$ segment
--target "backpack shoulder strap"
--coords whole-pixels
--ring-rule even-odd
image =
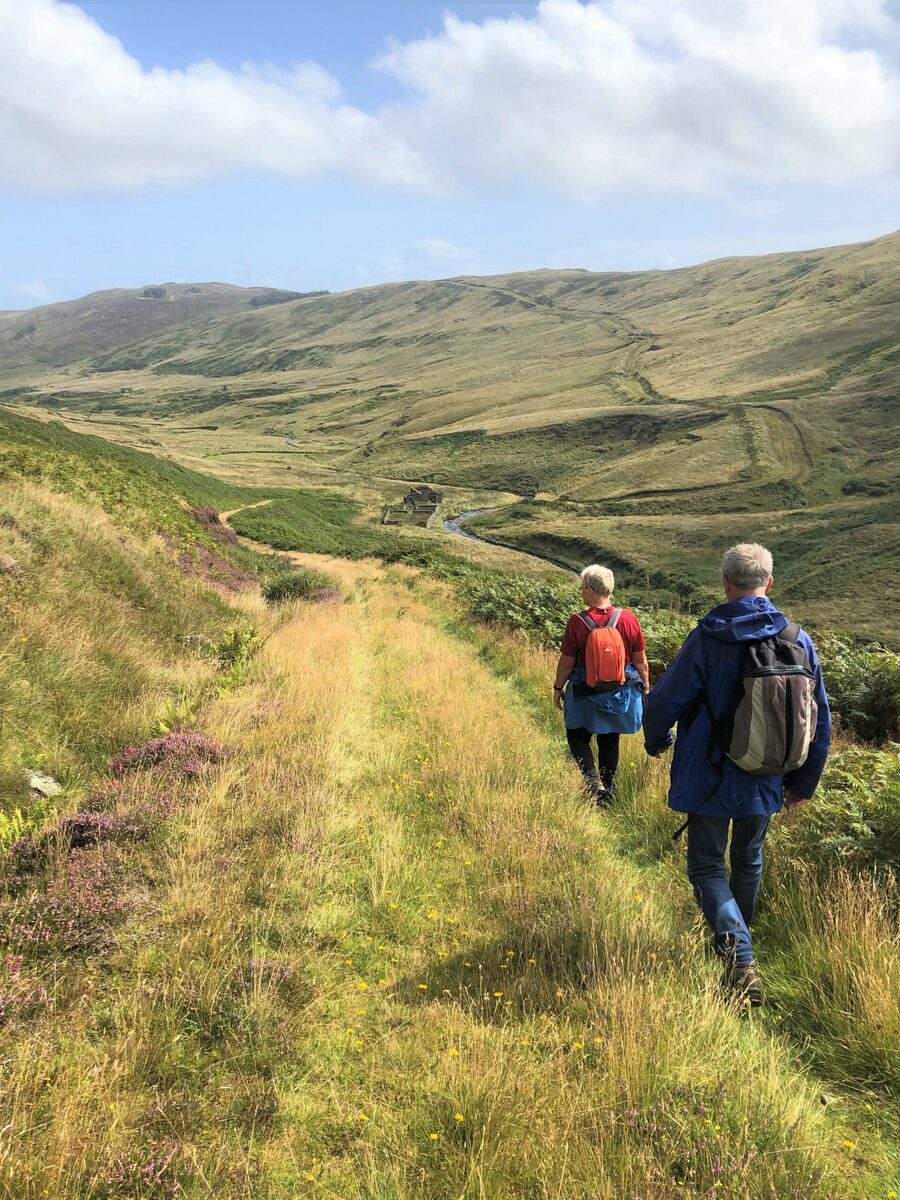
[[[623,610],[619,607],[615,607],[612,612],[607,622],[605,627],[611,629],[615,629]]]
[[[590,632],[598,628],[597,622],[590,616],[589,610],[585,610],[585,611],[575,615],[577,615],[587,627]]]
[[[798,643],[801,630],[800,623],[791,620],[779,636],[781,640],[796,644]]]

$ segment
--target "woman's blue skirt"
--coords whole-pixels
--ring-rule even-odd
[[[643,700],[643,684],[637,671],[629,664],[626,668],[626,683],[616,691],[578,696],[573,695],[573,683],[585,683],[584,667],[576,666],[570,677],[564,700],[564,715],[565,727],[569,729],[584,728],[595,734],[600,733],[634,734],[640,730],[642,722]]]

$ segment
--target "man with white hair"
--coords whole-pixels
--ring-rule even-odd
[[[636,733],[641,726],[641,691],[649,687],[649,671],[643,632],[636,616],[629,608],[613,608],[611,601],[614,584],[614,574],[608,567],[594,564],[581,571],[582,597],[586,610],[569,618],[562,641],[553,689],[555,706],[563,710],[569,748],[584,777],[589,796],[602,806],[611,801],[619,757],[619,740],[621,733]],[[617,679],[588,686],[586,655],[594,630],[604,630],[603,638],[618,652],[621,671]],[[592,739],[597,736],[597,763],[593,758]]]
[[[724,963],[723,988],[744,1006],[763,1003],[762,986],[749,933],[762,873],[763,843],[771,816],[782,808],[795,808],[813,796],[824,768],[831,736],[830,712],[817,656],[811,638],[772,604],[767,597],[773,583],[771,553],[759,544],[738,544],[727,550],[722,563],[722,584],[727,601],[701,619],[651,693],[644,711],[645,749],[654,758],[673,743],[672,727],[678,725],[668,803],[672,809],[689,815],[682,828],[688,831],[687,870],[698,903],[713,932],[715,949]],[[724,863],[730,835],[730,879]]]

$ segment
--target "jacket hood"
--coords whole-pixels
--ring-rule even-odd
[[[706,634],[722,642],[741,642],[758,640],[779,635],[788,624],[788,618],[764,596],[747,596],[716,607],[700,620],[699,628]]]

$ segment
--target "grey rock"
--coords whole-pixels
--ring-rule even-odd
[[[63,791],[63,786],[51,777],[25,768],[24,775],[32,790],[35,791],[48,798],[53,797],[59,794]]]

